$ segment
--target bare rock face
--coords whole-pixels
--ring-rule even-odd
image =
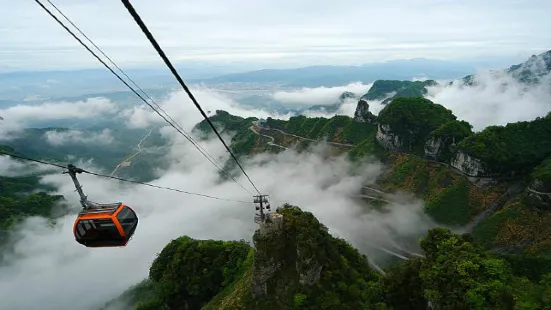
[[[540,180],[536,179],[532,183],[527,189],[528,193],[528,198],[531,204],[536,207],[542,209],[551,209],[551,183],[547,182],[544,182]]]
[[[273,218],[265,223],[261,223],[253,238],[256,250],[254,264],[252,282],[252,290],[254,298],[261,298],[270,295],[277,295],[286,290],[288,285],[298,279],[298,285],[311,285],[319,281],[323,267],[316,259],[314,254],[310,253],[297,242],[291,242],[295,237],[291,237],[285,227],[283,215],[275,213],[270,215]]]
[[[424,149],[425,157],[430,159],[439,161],[444,162],[449,162],[451,157],[453,158],[455,150],[456,142],[455,138],[450,137],[432,136],[425,141]]]
[[[490,176],[490,173],[488,169],[486,164],[482,161],[467,154],[459,150],[452,159],[451,162],[451,166],[457,169],[467,176],[476,177],[481,177]]]
[[[269,214],[269,220],[263,223],[259,223],[259,230],[255,231],[254,242],[256,250],[254,263],[252,283],[252,288],[253,296],[257,298],[268,295],[269,291],[274,289],[269,287],[268,283],[273,283],[272,279],[276,279],[278,275],[282,270],[285,264],[284,247],[285,236],[283,226],[283,217],[279,214]]]
[[[253,289],[252,287],[253,296],[258,297],[266,296],[268,293],[268,282],[281,268],[281,262],[276,261],[272,259],[267,258],[263,259],[265,257],[261,257],[256,259],[254,268],[253,273]],[[263,262],[259,263],[256,262]]]
[[[380,145],[387,149],[394,150],[399,150],[403,148],[404,144],[403,140],[398,134],[394,133],[389,125],[384,125],[379,124],[378,129],[376,135],[377,140]]]
[[[433,159],[438,159],[443,150],[444,146],[444,139],[440,137],[432,137],[426,141],[424,148],[426,158],[427,157]]]
[[[369,104],[364,99],[360,99],[357,105],[357,107],[354,116],[354,120],[358,122],[365,123],[374,123],[376,119],[375,115],[372,114],[369,110]]]
[[[318,281],[320,278],[323,267],[316,262],[313,257],[304,257],[301,252],[299,247],[297,246],[296,252],[297,254],[296,268],[299,274],[299,283],[302,285],[311,285]]]

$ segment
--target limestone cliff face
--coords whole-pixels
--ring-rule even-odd
[[[323,268],[314,255],[308,253],[299,242],[294,242],[294,237],[288,235],[285,229],[284,219],[282,215],[276,213],[271,216],[270,222],[260,224],[259,230],[255,231],[254,239],[255,249],[256,247],[252,284],[253,297],[258,298],[279,293],[286,290],[289,283],[294,283],[293,279],[298,279],[298,285],[312,285],[319,280]]]
[[[469,155],[462,151],[458,151],[454,156],[451,161],[451,166],[459,170],[463,173],[468,176],[477,177],[481,177],[490,176],[490,172],[486,164],[482,161]]]
[[[374,123],[376,119],[375,115],[372,114],[369,110],[369,105],[366,100],[362,99],[358,101],[357,107],[354,116],[354,120],[358,122],[365,123]]]
[[[376,135],[376,139],[380,145],[387,149],[394,150],[400,150],[404,147],[404,142],[402,137],[392,131],[392,128],[388,125],[383,124],[379,124],[378,129]]]
[[[434,137],[429,137],[425,143],[424,147],[425,157],[430,159],[439,161],[448,162],[453,155],[454,151],[454,147],[456,146],[456,142],[455,138],[447,137],[436,137],[432,136]]]
[[[440,137],[430,137],[426,142],[424,148],[426,158],[427,157],[433,159],[438,159],[443,150],[444,146],[444,139]]]

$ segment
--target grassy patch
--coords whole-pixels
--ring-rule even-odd
[[[490,247],[494,245],[494,241],[500,230],[503,224],[509,219],[515,219],[519,217],[520,213],[513,209],[507,207],[495,213],[489,218],[485,221],[476,227],[472,234],[477,242],[481,244],[486,247]]]
[[[437,222],[445,224],[456,225],[462,225],[467,224],[470,218],[468,204],[469,204],[468,187],[465,180],[443,190],[442,194],[430,201],[425,206],[425,212],[433,217]]]
[[[435,163],[408,154],[393,154],[391,170],[382,180],[382,186],[388,190],[400,190],[412,193],[426,202],[425,211],[441,224],[456,225],[463,225],[467,223],[475,216],[487,208],[498,199],[504,189],[500,187],[485,189],[478,188],[472,184],[463,176],[453,173],[447,166]]]

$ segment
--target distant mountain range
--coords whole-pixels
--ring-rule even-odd
[[[410,80],[416,77],[429,77],[433,79],[449,79],[461,77],[476,70],[475,65],[464,62],[423,59],[412,59],[408,60],[395,60],[379,63],[373,63],[356,66],[314,66],[292,69],[267,69],[241,73],[230,74],[208,79],[195,80],[194,82],[200,82],[209,84],[239,82],[281,82],[291,87],[304,87],[337,86],[359,81],[369,83],[379,79],[404,80]]]
[[[256,67],[249,65],[213,65],[189,64],[177,66],[178,70],[187,83],[215,84],[243,82],[265,83],[279,82],[288,87],[303,87],[336,86],[361,81],[366,83],[379,79],[389,79],[410,80],[415,77],[428,77],[434,79],[448,79],[459,78],[475,71],[477,66],[475,61],[449,61],[425,59],[412,59],[408,60],[395,60],[377,63],[369,63],[357,66],[310,66],[301,68],[285,69],[266,69],[250,71]],[[98,66],[98,69],[0,72],[0,100],[22,100],[28,97],[41,97],[76,96],[91,93],[99,93],[126,90],[125,86],[105,69]],[[143,88],[152,89],[169,89],[178,85],[166,67],[136,69],[130,68],[124,68],[127,74]]]

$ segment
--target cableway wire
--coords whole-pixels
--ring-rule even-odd
[[[152,44],[159,55],[164,61],[179,83],[186,92],[194,104],[211,127],[217,136],[236,163],[247,178],[256,191],[257,191],[260,196],[262,194],[260,192],[237,159],[223,139],[211,121],[201,107],[181,77],[168,58],[151,33],[139,15],[135,10],[131,3],[127,0],[121,0],[142,31]]]
[[[197,193],[185,191],[173,188],[159,186],[143,182],[135,181],[111,176],[89,171],[83,169],[82,172],[88,174],[100,177],[131,183],[138,184],[155,188],[173,191],[186,194],[193,195],[219,200],[251,204],[247,201],[236,200],[217,197],[204,194]],[[0,150],[0,154],[9,156],[15,158],[51,166],[57,167],[63,169],[67,169],[67,167],[62,165],[57,164],[35,159],[30,158],[23,156],[17,155],[7,152]]]
[[[219,170],[223,170],[217,165],[221,165],[216,159],[205,150],[192,138],[190,134],[185,131],[182,126],[177,123],[160,105],[156,103],[154,99],[145,92],[131,77],[127,75],[125,71],[121,68],[99,47],[76,25],[74,24],[72,20],[68,17],[53,3],[49,0],[46,1],[60,14],[91,44],[114,66],[139,90],[161,111],[167,116],[167,118],[189,137],[188,140],[197,148],[205,152],[206,156],[210,157],[217,164],[213,163]],[[222,171],[223,173],[226,171]]]
[[[160,113],[144,98],[131,86],[125,81],[93,51],[81,40],[62,22],[47,8],[38,0],[34,0],[38,4],[68,32],[101,63],[114,75],[122,82],[136,95],[143,101],[169,124],[187,139],[193,145],[221,172],[230,178],[249,194],[252,195],[252,193],[241,185],[234,177],[230,175],[218,165],[216,160],[201,147],[189,136],[185,132],[173,119],[176,126]],[[47,1],[62,15],[92,44],[116,67],[161,110],[171,119],[171,117],[149,96],[118,66],[95,44],[75,25],[54,5],[48,0]]]

